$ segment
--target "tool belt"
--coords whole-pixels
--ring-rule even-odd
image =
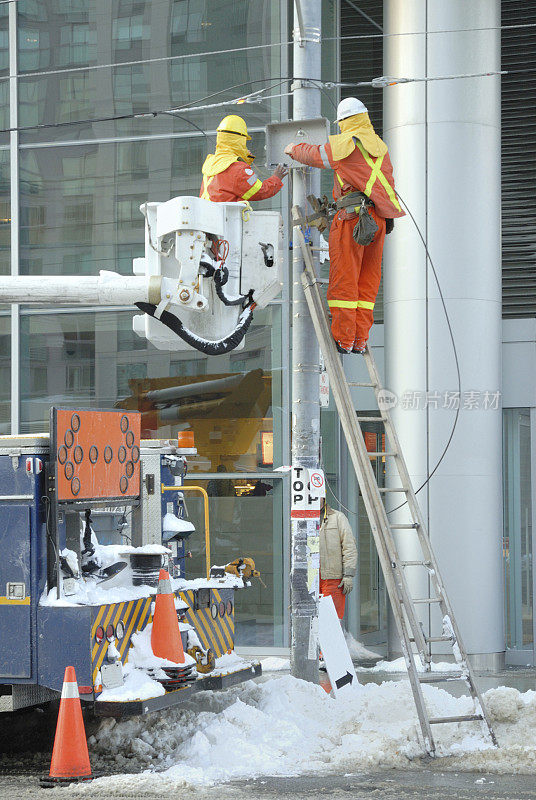
[[[335,202],[336,208],[344,213],[340,216],[347,221],[358,217],[358,221],[353,230],[353,237],[357,244],[364,246],[369,245],[373,240],[378,230],[378,226],[373,218],[370,214],[369,209],[375,205],[364,193],[356,191],[344,195]]]

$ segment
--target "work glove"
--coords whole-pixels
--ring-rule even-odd
[[[292,157],[292,151],[295,146],[295,143],[291,143],[287,145],[284,150],[284,153]]]
[[[278,164],[274,171],[273,175],[277,177],[281,180],[288,174],[288,169],[286,166],[282,164]]]
[[[343,576],[343,577],[338,587],[342,589],[344,595],[348,594],[352,591],[353,587],[353,577],[347,576]]]

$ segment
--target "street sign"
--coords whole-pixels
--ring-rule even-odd
[[[331,596],[320,596],[319,605],[319,643],[334,695],[346,695],[357,691],[359,685],[354,668],[337,613]]]
[[[299,519],[318,518],[320,514],[321,501],[325,494],[325,480],[323,471],[319,469],[313,470],[298,466],[293,466],[292,471],[291,510],[291,517]]]

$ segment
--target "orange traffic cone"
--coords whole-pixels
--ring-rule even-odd
[[[59,783],[67,783],[80,780],[92,780],[92,776],[84,725],[75,671],[74,667],[68,666],[65,671],[53,750],[49,774],[40,781],[43,786],[49,786]]]
[[[162,568],[159,573],[158,589],[155,601],[155,607],[151,637],[151,645],[154,655],[181,664],[185,663],[184,653],[177,614],[175,607],[175,596],[172,591],[169,573]]]

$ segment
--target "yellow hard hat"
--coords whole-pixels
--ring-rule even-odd
[[[222,119],[217,129],[218,132],[226,132],[238,134],[246,137],[247,140],[251,140],[247,130],[247,126],[245,120],[241,117],[237,115],[229,115]]]

